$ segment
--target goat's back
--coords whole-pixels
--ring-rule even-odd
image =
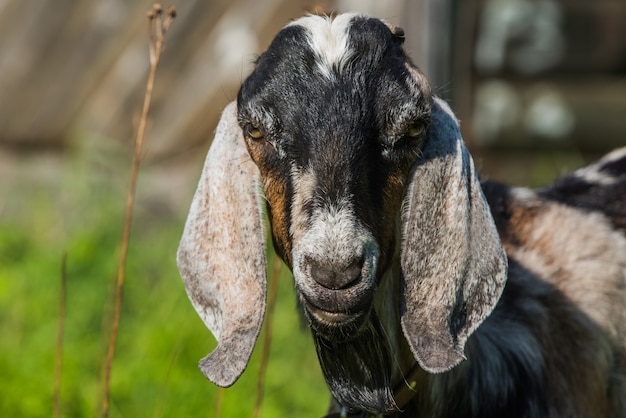
[[[551,395],[536,393],[537,408],[552,416],[626,417],[626,147],[608,155],[597,163],[579,170],[540,191],[510,187],[494,182],[484,182],[483,187],[510,262],[508,282],[499,305],[478,334],[473,349],[479,344],[485,357],[485,344],[501,352],[510,350],[523,369],[532,371],[526,377],[537,389]],[[512,334],[508,342],[493,335]],[[529,333],[529,338],[516,337],[515,333]],[[533,395],[527,397],[532,405]],[[475,363],[481,362],[480,353]]]
[[[612,152],[593,165],[580,169],[556,182],[551,186],[540,192],[541,196],[585,211],[602,213],[612,225],[616,229],[626,234],[626,148],[621,148]]]

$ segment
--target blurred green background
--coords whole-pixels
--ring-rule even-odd
[[[621,0],[391,0],[383,2],[371,0],[290,1],[286,0],[173,0],[179,14],[169,32],[155,86],[128,257],[123,311],[111,385],[111,417],[232,417],[253,416],[261,339],[245,374],[230,390],[219,390],[198,371],[197,362],[214,348],[215,341],[189,303],[175,264],[175,254],[193,192],[221,109],[233,99],[253,60],[283,25],[307,11],[362,11],[404,26],[407,50],[429,78],[436,92],[450,101],[462,122],[463,134],[484,176],[523,185],[541,186],[570,169],[584,165],[609,149],[626,144],[626,4]],[[67,254],[67,294],[60,401],[62,417],[100,417],[103,387],[103,366],[109,335],[134,135],[149,66],[145,14],[153,1],[99,0],[47,0],[36,2],[0,0],[0,348],[0,416],[32,418],[52,416],[56,342],[63,254]],[[299,323],[290,273],[283,266],[262,410],[262,417],[323,416],[329,400],[308,331]]]
[[[78,147],[66,156],[57,178],[32,179],[33,166],[46,163],[38,157],[30,157],[23,172],[17,173],[4,193],[13,197],[3,202],[0,230],[0,368],[0,416],[37,417],[51,416],[55,365],[55,346],[61,289],[62,253],[67,253],[67,297],[61,389],[61,416],[74,417],[99,416],[103,389],[103,365],[110,333],[113,291],[119,261],[120,245],[130,162],[129,152],[108,152],[99,148],[96,154]],[[213,417],[217,390],[197,369],[197,362],[214,348],[215,342],[189,303],[175,265],[175,254],[184,221],[184,213],[163,213],[144,196],[137,205],[129,249],[123,310],[116,356],[113,364],[110,417]],[[295,301],[287,268],[283,270],[266,383],[263,416],[322,416],[328,397],[308,334],[302,331],[294,307]],[[223,393],[222,416],[253,416],[260,349],[256,351],[248,370],[234,387]],[[140,173],[139,189],[148,187]]]

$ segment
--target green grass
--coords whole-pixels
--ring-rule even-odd
[[[52,417],[56,335],[59,307],[62,254],[67,252],[67,306],[64,339],[61,409],[63,417],[100,417],[103,375],[102,368],[108,342],[114,281],[117,273],[130,163],[129,151],[116,149],[110,145],[89,148],[92,141],[87,142],[63,157],[62,168],[46,172],[38,160],[28,161],[11,177],[0,177],[0,416],[28,418]],[[219,390],[197,370],[197,362],[214,348],[216,343],[189,303],[175,264],[175,254],[187,213],[162,206],[167,196],[145,198],[150,185],[141,172],[137,191],[141,197],[136,207],[129,250],[123,311],[111,385],[111,417],[213,417]],[[302,330],[296,310],[292,279],[287,269],[283,267],[273,329],[273,337],[262,411],[265,417],[322,417],[328,404],[329,395],[322,378],[308,331]],[[222,417],[253,416],[261,343],[260,339],[248,368],[237,384],[223,392]],[[546,157],[525,168],[524,173],[532,176],[531,183],[545,184],[563,164],[563,158]],[[182,206],[188,207],[196,184],[190,180]],[[202,162],[197,161],[197,176]]]
[[[56,335],[59,307],[62,253],[67,252],[67,300],[61,388],[61,412],[63,417],[99,417],[102,389],[102,368],[109,337],[112,292],[118,266],[120,244],[130,157],[122,153],[83,152],[73,158],[66,158],[60,173],[35,181],[23,172],[0,186],[0,319],[0,412],[2,416],[23,418],[52,416]],[[111,385],[111,417],[213,417],[218,389],[198,371],[197,362],[214,348],[216,342],[197,315],[188,300],[175,264],[175,254],[186,214],[172,214],[141,200],[136,208],[129,250],[123,311]],[[308,331],[302,330],[296,310],[290,273],[283,267],[273,329],[273,337],[262,411],[264,417],[323,416],[329,400]],[[249,367],[238,382],[223,393],[222,417],[253,416],[261,343],[259,339]],[[190,184],[188,195],[189,202],[195,185]],[[139,194],[142,185],[140,172]]]

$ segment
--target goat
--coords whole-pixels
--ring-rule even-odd
[[[460,134],[458,121],[446,103],[432,94],[428,82],[402,49],[403,31],[376,19],[354,13],[334,17],[305,16],[285,26],[256,62],[253,72],[242,84],[236,100],[224,109],[191,206],[176,260],[193,306],[219,342],[214,351],[200,362],[200,369],[215,385],[230,387],[245,370],[262,324],[266,294],[266,270],[263,208],[265,204],[275,250],[293,272],[298,304],[312,332],[322,371],[333,398],[329,413],[423,417],[626,417],[626,147],[618,151],[540,191],[480,181]]]

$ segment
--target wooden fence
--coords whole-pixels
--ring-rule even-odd
[[[222,107],[235,97],[238,84],[250,70],[254,57],[265,48],[274,34],[288,21],[314,9],[347,11],[355,7],[401,24],[407,32],[407,48],[436,85],[437,91],[453,100],[469,142],[482,147],[532,147],[553,146],[555,142],[541,136],[542,122],[532,121],[533,112],[550,122],[541,110],[564,106],[552,116],[571,122],[571,127],[562,131],[573,144],[598,151],[626,143],[626,3],[622,0],[519,0],[399,0],[384,2],[369,0],[173,0],[179,14],[171,28],[157,78],[149,129],[149,158],[164,158],[206,147]],[[5,0],[0,2],[0,146],[27,148],[62,148],[68,141],[96,137],[124,142],[131,140],[142,97],[148,65],[145,13],[154,0]],[[507,26],[497,25],[502,6],[511,8],[523,6]],[[509,114],[493,107],[502,102],[518,113],[507,123]]]

